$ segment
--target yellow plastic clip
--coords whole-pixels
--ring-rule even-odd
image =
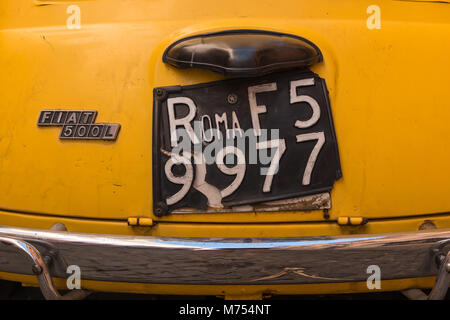
[[[364,217],[356,217],[343,216],[339,217],[338,216],[337,223],[342,226],[347,225],[352,225],[354,226],[359,225],[363,225],[367,223],[368,221],[368,219]]]
[[[128,220],[128,225],[131,226],[137,226],[150,227],[154,224],[152,219],[151,218],[139,217],[129,217]]]

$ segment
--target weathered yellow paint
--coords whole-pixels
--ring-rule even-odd
[[[368,7],[373,1],[293,1],[256,1],[118,0],[53,1],[37,0],[3,0],[0,6],[0,224],[48,229],[56,222],[64,223],[69,231],[168,236],[227,237],[332,235],[416,230],[428,219],[439,228],[450,227],[450,216],[441,213],[450,212],[450,169],[450,131],[447,126],[450,115],[450,92],[447,88],[450,69],[450,6],[442,3],[382,0],[376,2],[381,11],[381,29],[369,30],[366,25]],[[206,32],[242,28],[271,30],[298,35],[311,40],[322,50],[325,61],[311,68],[327,82],[341,159],[343,178],[337,181],[333,190],[329,221],[325,221],[321,211],[299,212],[170,215],[161,219],[152,215],[152,89],[157,86],[192,84],[220,79],[218,75],[202,70],[177,70],[162,63],[162,53],[169,44],[183,37]],[[62,141],[58,139],[60,128],[38,128],[36,124],[40,109],[98,109],[98,122],[120,123],[122,128],[117,142],[87,141]],[[89,287],[100,290],[167,293],[220,294],[221,288],[202,286],[172,286],[86,282]],[[333,285],[277,286],[274,291],[287,293],[347,292],[359,289],[358,284]],[[67,6],[77,4],[81,10],[81,30],[67,30]],[[369,223],[362,226],[339,226],[336,222],[339,216],[369,217]],[[147,217],[158,223],[151,228],[127,226],[127,217]],[[419,280],[392,281],[392,288],[399,289],[418,284]],[[260,289],[245,294],[260,294]]]
[[[152,216],[151,140],[152,136],[152,88],[156,86],[198,83],[220,78],[208,71],[188,70],[179,71],[161,63],[162,52],[173,41],[192,34],[228,29],[251,28],[286,32],[306,37],[320,47],[325,61],[312,69],[327,81],[341,155],[343,178],[337,182],[332,193],[332,208],[329,212],[332,219],[341,216],[387,217],[446,212],[450,210],[449,184],[450,178],[450,131],[448,127],[450,91],[446,90],[447,76],[450,70],[450,6],[433,3],[418,3],[398,1],[378,1],[381,11],[381,30],[369,30],[366,26],[368,1],[278,1],[276,5],[269,1],[230,1],[219,3],[212,1],[133,1],[107,0],[75,2],[81,9],[81,30],[66,30],[67,1],[51,1],[54,5],[36,6],[29,0],[1,1],[0,38],[1,44],[0,69],[0,208],[56,215],[118,219],[133,216]],[[37,128],[36,123],[39,111],[45,108],[98,109],[98,121],[122,123],[122,129],[117,142],[81,141],[59,141],[59,128]],[[252,222],[321,221],[322,211],[304,212],[171,215],[163,221]]]
[[[250,28],[280,31],[303,36],[317,44],[323,53],[325,61],[312,69],[327,81],[341,155],[343,178],[336,183],[332,196],[331,218],[343,215],[386,217],[444,212],[450,210],[448,164],[450,160],[449,91],[445,89],[450,68],[450,7],[446,5],[397,1],[379,1],[382,22],[379,30],[366,29],[368,1],[279,1],[275,7],[272,2],[259,1],[257,6],[252,1],[219,3],[212,1],[77,1],[82,13],[81,30],[66,30],[67,3],[38,6],[27,0],[1,2],[0,38],[2,44],[0,85],[0,207],[46,214],[111,219],[152,215],[152,188],[151,165],[152,90],[155,86],[198,83],[220,78],[208,71],[176,70],[161,63],[162,52],[172,42],[182,37],[198,33],[228,29]],[[59,141],[59,128],[37,128],[36,123],[39,111],[45,108],[96,108],[99,112],[98,121],[122,123],[122,129],[117,142],[101,142]],[[171,215],[165,221],[205,221],[242,222],[322,220],[322,212],[306,212]]]

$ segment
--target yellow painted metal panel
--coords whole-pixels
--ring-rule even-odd
[[[212,1],[134,1],[106,0],[73,2],[16,0],[0,2],[0,208],[43,214],[104,219],[125,219],[131,216],[152,216],[151,142],[152,138],[152,90],[155,86],[192,84],[219,79],[217,75],[204,71],[189,70],[179,71],[161,63],[162,52],[173,41],[189,35],[220,30],[246,28],[272,30],[303,36],[321,47],[325,61],[313,67],[313,71],[325,78],[328,86],[342,162],[343,178],[337,182],[332,192],[332,208],[329,212],[332,220],[340,216],[359,216],[371,218],[419,215],[449,211],[450,148],[448,75],[450,71],[450,7],[442,4],[399,1],[377,1],[381,11],[381,28],[372,30],[366,27],[368,1],[278,1],[276,6],[270,1],[230,1],[219,3]],[[117,142],[83,141],[62,141],[58,139],[59,128],[37,128],[36,123],[39,111],[47,108],[98,109],[98,121],[123,124]],[[172,215],[161,220],[195,222],[268,222],[323,221],[322,211],[300,212]],[[81,9],[81,29],[69,30],[66,25],[68,17],[67,7],[74,2]]]

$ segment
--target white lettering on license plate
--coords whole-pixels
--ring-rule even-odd
[[[208,205],[212,207],[221,207],[221,200],[234,193],[238,189],[245,177],[247,164],[244,152],[245,148],[238,148],[234,146],[223,146],[215,152],[208,152],[213,141],[221,139],[220,127],[225,127],[226,138],[241,139],[252,135],[258,139],[253,141],[259,154],[248,154],[249,164],[261,164],[270,166],[261,168],[261,173],[265,178],[262,189],[263,193],[270,192],[273,180],[278,172],[280,162],[287,150],[285,138],[272,139],[279,134],[271,132],[271,139],[262,140],[267,137],[260,125],[260,115],[267,112],[267,106],[257,104],[257,94],[265,92],[277,92],[277,82],[272,82],[248,87],[248,98],[251,118],[252,128],[245,132],[241,129],[239,120],[235,112],[218,114],[214,114],[214,118],[204,114],[199,121],[193,121],[198,110],[195,103],[190,97],[173,97],[167,99],[168,117],[169,122],[171,151],[161,150],[164,154],[172,156],[165,164],[164,171],[167,179],[171,182],[182,186],[176,193],[165,199],[167,205],[172,205],[182,200],[192,187],[204,194],[208,200]],[[315,78],[310,78],[290,81],[290,101],[291,107],[299,108],[305,106],[301,102],[306,103],[312,111],[310,118],[306,120],[292,119],[292,125],[300,130],[310,128],[318,122],[321,116],[321,111],[317,100],[306,94],[297,95],[302,87],[315,86]],[[324,131],[296,134],[296,142],[317,141],[309,156],[300,184],[304,186],[311,184],[311,175],[320,152],[325,143],[325,136]],[[209,164],[215,163],[220,171],[226,175],[235,176],[234,180],[221,190],[205,181],[206,171],[205,162]],[[171,171],[174,165],[180,165],[184,167],[184,174],[176,175]],[[186,115],[177,117],[177,106],[181,106],[188,111]],[[270,151],[272,157],[261,159],[261,150]],[[202,144],[210,144],[203,151]],[[233,161],[225,161],[231,154]],[[194,177],[194,164],[196,176]]]

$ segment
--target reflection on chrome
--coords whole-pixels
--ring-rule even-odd
[[[0,226],[0,271],[23,274],[32,274],[31,265],[41,266],[42,272],[38,276],[41,287],[52,289],[50,276],[67,278],[64,267],[57,268],[58,264],[77,265],[82,269],[82,280],[112,281],[163,284],[292,284],[367,281],[367,266],[376,265],[382,269],[382,280],[435,276],[439,274],[437,287],[430,298],[440,297],[448,286],[449,278],[447,269],[439,266],[448,263],[448,253],[450,249],[450,229],[440,229],[401,233],[289,238],[173,238],[75,233],[64,231],[51,231]],[[44,262],[46,256],[51,256],[54,263],[49,269]],[[56,296],[56,290],[50,294]]]

